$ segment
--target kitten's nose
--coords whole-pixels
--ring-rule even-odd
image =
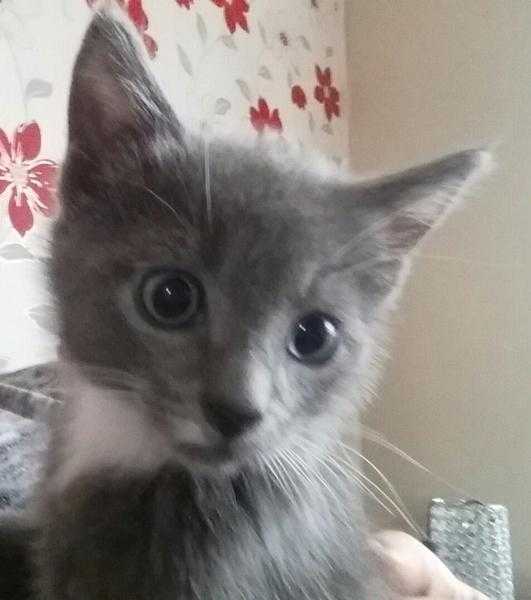
[[[216,428],[221,434],[227,438],[235,438],[254,426],[261,420],[262,416],[258,411],[249,408],[245,408],[240,405],[235,405],[220,397],[210,397],[204,401],[203,407],[206,417],[210,424]]]

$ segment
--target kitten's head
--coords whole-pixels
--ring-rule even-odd
[[[305,439],[319,445],[324,437],[337,436],[338,425],[362,400],[376,334],[402,281],[406,258],[423,235],[441,219],[481,164],[482,152],[465,151],[399,175],[357,183],[334,176],[325,176],[293,159],[276,157],[264,144],[244,145],[218,140],[205,141],[187,130],[178,120],[145,69],[128,32],[108,16],[96,16],[86,37],[74,71],[69,118],[69,146],[62,179],[62,210],[54,235],[52,276],[59,307],[63,346],[70,361],[92,373],[124,373],[124,387],[134,380],[134,395],[166,437],[177,461],[198,468],[207,464],[219,469],[255,461],[285,445]]]

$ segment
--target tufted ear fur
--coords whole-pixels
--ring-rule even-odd
[[[339,260],[354,269],[370,304],[375,305],[400,287],[404,267],[411,252],[431,229],[439,225],[456,205],[470,186],[481,177],[490,165],[490,154],[483,150],[469,150],[450,155],[430,163],[393,175],[356,184],[348,189],[343,188],[338,202],[333,204],[342,222],[341,228],[350,230],[341,237],[348,240],[340,252]]]
[[[97,198],[99,211],[105,210],[105,206],[117,205],[120,199],[127,204],[132,189],[126,190],[126,184],[139,186],[144,185],[152,172],[174,168],[179,157],[183,155],[183,132],[175,114],[144,65],[143,57],[145,50],[137,41],[137,33],[117,7],[103,9],[96,13],[85,36],[74,68],[69,103],[69,142],[61,183],[61,199],[64,218],[70,220],[71,210],[93,210]]]
[[[380,225],[378,233],[386,247],[395,252],[406,254],[413,249],[429,230],[440,224],[451,210],[459,201],[468,187],[482,175],[490,161],[490,154],[481,150],[471,150],[453,154],[422,166],[413,168],[399,174],[386,177],[378,181],[365,184],[361,190],[361,205],[375,217]]]
[[[79,150],[89,159],[97,162],[103,151],[117,140],[127,137],[130,143],[141,144],[161,131],[168,130],[175,136],[179,135],[180,127],[174,113],[156,84],[149,75],[143,63],[143,49],[136,42],[136,33],[118,11],[107,9],[96,13],[83,41],[73,72],[69,109],[69,151]]]

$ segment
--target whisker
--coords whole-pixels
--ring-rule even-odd
[[[311,478],[308,474],[308,471],[305,464],[302,460],[293,450],[285,449],[284,454],[285,459],[290,463],[297,475],[302,476],[310,485],[312,482]]]
[[[422,530],[415,521],[402,500],[388,479],[378,468],[362,455],[350,447],[345,445],[350,450],[358,454],[372,466],[384,481],[398,502],[396,501],[377,484],[365,474],[358,469],[350,460],[346,460],[336,456],[328,456],[328,460],[335,462],[336,469],[339,462],[352,470],[348,472],[360,483],[362,479],[366,488],[372,487],[392,506],[396,513],[393,513],[378,497],[378,504],[390,514],[400,516],[413,532],[421,537],[423,536]],[[338,445],[343,445],[340,441]],[[320,460],[317,456],[315,460]],[[371,494],[374,498],[375,494]]]
[[[344,451],[352,452],[359,458],[372,468],[383,481],[395,498],[407,512],[407,507],[391,482],[387,476],[368,458],[359,451],[352,447],[347,445],[342,442],[338,442]]]
[[[304,499],[299,488],[294,481],[289,472],[284,462],[288,462],[286,456],[282,450],[280,454],[277,458],[277,463],[279,467],[283,472],[287,483],[288,483],[291,493],[291,500],[295,502],[295,495],[297,495],[300,503],[302,503]],[[293,470],[293,465],[291,465],[291,466]]]
[[[423,536],[422,530],[418,525],[402,499],[392,484],[379,468],[361,453],[350,447],[340,442],[338,443],[347,450],[352,452],[372,468],[382,479],[394,498],[391,497],[374,482],[367,477],[367,480],[394,506],[398,513],[404,520],[419,536]],[[364,475],[352,463],[352,467],[362,476]]]
[[[206,208],[207,218],[208,225],[211,230],[212,226],[212,206],[211,183],[210,156],[210,147],[209,142],[206,137],[203,138],[204,144],[203,143],[204,157],[204,176]]]
[[[352,471],[347,471],[338,464],[335,458],[328,456],[326,461],[312,453],[312,458],[318,462],[338,479],[339,475],[333,471],[332,466],[336,468],[343,476],[347,480],[353,480],[359,488],[369,496],[385,511],[390,515],[395,516],[395,514],[362,480],[361,473]],[[308,452],[308,447],[304,449]],[[348,463],[350,467],[352,465]]]
[[[294,467],[299,475],[303,477],[309,483],[311,492],[315,495],[315,485],[312,477],[318,481],[321,485],[318,489],[327,493],[322,498],[326,496],[333,501],[343,518],[345,523],[350,522],[350,516],[344,503],[340,497],[337,490],[334,490],[332,486],[321,475],[317,469],[310,469],[306,461],[293,449],[287,451],[291,457],[291,461],[296,463]],[[321,463],[320,459],[301,445],[296,446],[304,450],[305,454],[309,454],[313,460]],[[345,482],[332,471],[331,472],[340,483]]]
[[[512,269],[517,270],[523,268],[521,264],[502,263],[486,261],[479,259],[470,259],[462,257],[453,256],[435,255],[423,253],[418,253],[417,259],[435,260],[453,262],[468,264],[472,266],[480,266],[498,269]]]
[[[444,478],[435,474],[427,467],[393,444],[380,434],[377,432],[366,426],[362,426],[361,431],[363,437],[368,440],[387,449],[398,456],[402,458],[447,487],[462,497],[469,498],[474,496],[462,488],[456,486]]]
[[[179,224],[185,231],[189,231],[190,225],[178,212],[169,202],[164,199],[158,194],[153,190],[147,186],[143,186],[144,189],[173,215]]]
[[[328,465],[326,462],[323,466],[327,467],[331,472],[335,468],[341,471],[340,472],[345,474],[344,476],[354,481],[359,488],[368,496],[373,500],[387,513],[392,516],[396,516],[396,513],[390,508],[384,502],[362,479],[359,472],[347,472],[342,468],[340,466],[336,460],[330,460]]]
[[[272,456],[270,461],[266,462],[266,468],[268,468],[278,485],[281,490],[283,490],[287,497],[289,498],[291,494],[289,489],[286,485],[286,483],[280,474],[280,472],[277,460],[278,460],[276,456]]]

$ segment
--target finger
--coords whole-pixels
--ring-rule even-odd
[[[440,559],[416,539],[402,532],[392,531],[385,531],[376,535],[371,542],[380,563],[384,577],[388,585],[397,593],[404,597],[417,598],[422,597],[434,600],[488,600],[486,597],[456,579]]]
[[[386,531],[378,534],[371,539],[371,545],[381,573],[386,583],[393,591],[401,596],[421,597],[427,593],[431,586],[431,572],[427,567],[421,553],[419,558],[419,552],[414,539],[401,532]]]

